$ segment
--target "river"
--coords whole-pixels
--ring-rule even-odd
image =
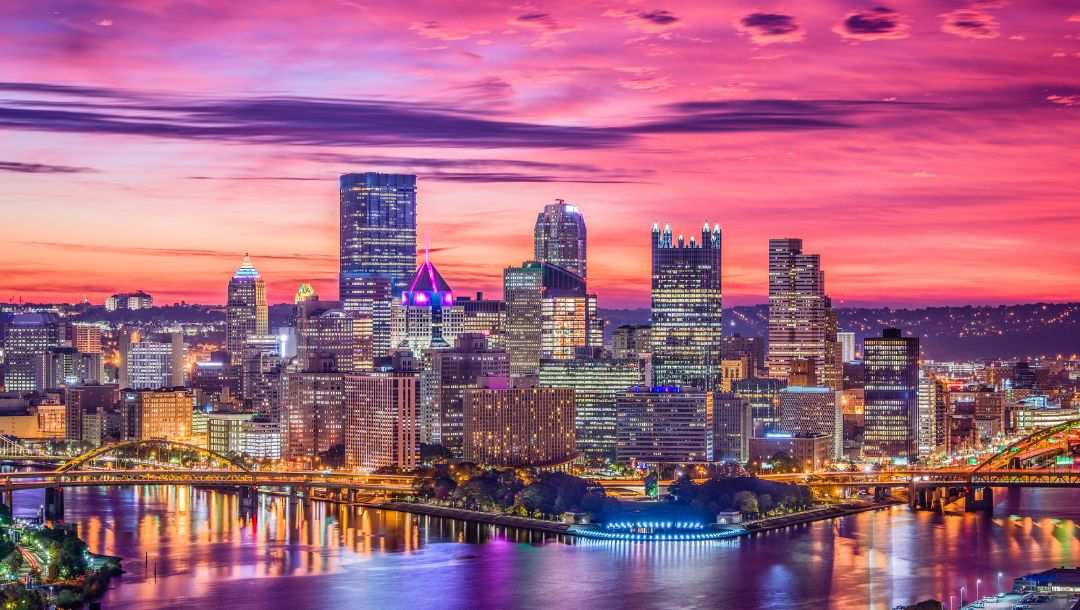
[[[1062,565],[1080,565],[1076,520],[1080,523],[1080,490],[1030,490],[1010,494],[998,489],[994,515],[912,513],[904,506],[728,541],[653,544],[567,540],[449,520],[318,503],[289,504],[284,498],[262,496],[254,509],[242,509],[235,494],[208,490],[162,487],[69,489],[65,493],[67,515],[94,552],[122,556],[125,571],[102,600],[104,609],[201,609],[428,608],[646,609],[651,608],[888,609],[897,604],[954,594],[965,584],[970,599],[980,578],[983,594],[1002,586],[1008,589],[1014,576]],[[17,492],[16,515],[30,515],[41,501],[41,492]]]

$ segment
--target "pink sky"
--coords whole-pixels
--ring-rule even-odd
[[[0,8],[0,231],[0,300],[72,301],[142,288],[159,300],[222,303],[228,278],[246,250],[266,279],[272,301],[288,300],[300,282],[311,281],[325,298],[337,296],[337,174],[353,170],[418,173],[420,231],[430,233],[434,261],[457,292],[501,293],[501,268],[530,258],[532,222],[544,204],[561,197],[579,206],[588,224],[590,285],[607,308],[648,304],[649,228],[656,221],[693,235],[705,220],[723,227],[726,303],[761,302],[766,292],[766,241],[771,237],[803,237],[807,251],[822,253],[829,291],[839,304],[997,303],[1080,299],[1080,6],[1067,1],[779,2],[624,3],[278,2],[7,0]]]

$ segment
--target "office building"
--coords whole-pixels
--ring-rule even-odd
[[[71,323],[71,339],[72,347],[79,352],[85,354],[102,354],[102,328],[99,324],[80,322]]]
[[[557,199],[555,203],[549,204],[538,215],[534,231],[534,240],[535,260],[543,263],[547,263],[561,267],[586,279],[586,231],[584,219],[577,207],[566,203],[561,199]]]
[[[339,296],[343,309],[365,313],[371,317],[373,329],[373,352],[376,357],[386,356],[390,350],[391,301],[406,289],[416,269],[416,177],[412,175],[379,174],[372,172],[340,175],[340,251]]]
[[[574,359],[542,359],[539,372],[539,386],[545,387],[568,388],[574,390],[576,451],[586,459],[593,461],[611,461],[615,459],[616,440],[616,399],[631,388],[645,384],[645,373],[642,360],[637,357],[615,358],[600,348],[580,348]]]
[[[927,376],[919,378],[918,389],[917,445],[919,457],[925,457],[945,449],[947,437],[948,406],[947,387],[942,381],[934,377]],[[865,415],[865,395],[863,401],[863,411]]]
[[[244,401],[251,409],[276,421],[280,417],[281,399],[281,374],[284,363],[281,353],[282,345],[279,335],[249,335],[244,342],[241,362],[241,391]]]
[[[744,463],[749,462],[749,441],[754,435],[752,408],[748,400],[736,394],[726,392],[714,394],[713,405],[713,420],[712,437],[713,461]]]
[[[282,435],[280,423],[263,416],[257,416],[252,419],[243,423],[242,428],[242,439],[241,453],[255,459],[274,461],[279,460],[282,455]]]
[[[635,462],[641,464],[710,462],[712,457],[713,393],[667,386],[649,388],[633,388],[619,396],[616,401],[616,460],[621,463]]]
[[[463,312],[462,333],[481,334],[485,336],[489,347],[495,348],[504,346],[506,322],[506,304],[504,300],[485,299],[482,292],[477,292],[474,298],[460,296],[456,298],[456,305],[461,307]]]
[[[779,431],[780,417],[780,393],[786,384],[781,380],[769,378],[749,378],[732,382],[732,392],[746,399],[751,405],[754,429],[754,436],[764,436],[767,432]]]
[[[125,419],[124,426],[125,438],[137,440],[159,439],[182,442],[188,442],[192,435],[193,398],[191,392],[182,388],[166,388],[151,390],[121,390],[122,410]]]
[[[546,466],[564,463],[575,457],[574,390],[566,388],[514,387],[508,377],[488,378],[485,387],[466,390],[464,396],[464,456],[466,460],[490,466]]]
[[[6,326],[3,343],[4,387],[8,392],[26,392],[41,391],[45,389],[44,369],[42,360],[49,348],[58,347],[62,344],[62,327],[55,315],[43,313],[22,313],[14,315]]]
[[[318,362],[325,366],[333,366],[332,370],[344,373],[371,370],[373,364],[372,341],[372,322],[369,315],[356,311],[341,310],[338,303],[309,299],[296,305],[297,359],[303,370],[312,370],[313,363]]]
[[[772,462],[780,454],[791,460],[796,466],[798,471],[811,472],[822,470],[834,456],[833,437],[825,434],[805,434],[797,435],[781,432],[774,432],[762,437],[755,437],[750,440],[750,459],[752,464],[762,466],[766,472],[772,467]]]
[[[856,336],[854,332],[846,331],[841,331],[836,334],[841,347],[841,360],[846,363],[856,360],[856,349],[855,344],[856,340]]]
[[[141,290],[131,293],[122,293],[114,294],[107,298],[105,302],[105,309],[110,312],[120,310],[139,310],[152,308],[153,304],[153,299],[151,295]]]
[[[230,279],[227,290],[226,327],[226,345],[231,357],[232,364],[239,365],[243,357],[245,343],[251,335],[268,335],[268,310],[265,284],[259,272],[255,269],[249,256],[246,253],[241,265]]]
[[[619,359],[640,357],[640,355],[650,353],[651,348],[650,341],[650,325],[631,325],[622,325],[614,329],[612,333],[612,355]]]
[[[113,408],[119,402],[119,388],[115,385],[84,385],[65,388],[64,398],[65,416],[65,435],[68,440],[79,441],[89,441],[97,438],[100,445],[100,431],[91,430],[91,438],[86,437],[83,426],[84,418],[87,414],[95,415]]]
[[[837,400],[837,393],[829,387],[804,387],[786,387],[780,391],[780,432],[797,436],[818,435],[830,438],[831,448],[830,457],[835,460],[843,458],[843,415]]]
[[[288,460],[299,460],[313,466],[317,465],[319,456],[325,455],[344,445],[345,399],[345,372],[321,372],[316,370],[323,367],[314,367],[316,372],[290,372],[286,378],[286,394],[281,416],[284,456]]]
[[[737,333],[730,336],[724,336],[722,342],[722,352],[725,359],[744,359],[748,361],[747,377],[766,377],[765,341],[762,337],[752,336],[744,336]]]
[[[392,350],[407,349],[416,357],[420,357],[428,350],[448,349],[463,331],[464,311],[463,307],[456,305],[451,288],[425,254],[424,263],[418,268],[400,298],[392,307],[391,337],[390,342]]]
[[[42,357],[44,389],[57,389],[80,384],[94,384],[102,382],[102,353],[82,353],[71,347],[50,347]]]
[[[769,261],[768,371],[771,377],[788,380],[794,360],[811,360],[820,371],[826,362],[828,314],[829,306],[824,287],[824,273],[821,269],[819,255],[803,253],[802,239],[769,239]]]
[[[211,412],[205,414],[206,421],[207,443],[208,450],[223,454],[241,454],[243,450],[243,425],[254,418],[256,414],[250,413],[226,412]]]
[[[184,359],[185,349],[182,336],[174,332],[168,342],[145,339],[137,335],[138,341],[133,343],[122,344],[124,368],[123,378],[127,382],[124,386],[131,389],[153,389],[184,386]]]
[[[721,232],[717,225],[710,229],[707,224],[702,229],[699,243],[693,236],[687,241],[680,235],[676,240],[667,224],[661,232],[657,224],[652,227],[651,334],[653,376],[655,385],[689,387],[710,391],[718,387],[720,381],[719,368],[722,350]]]
[[[419,442],[417,437],[418,425],[417,417],[418,397],[417,377],[413,374],[405,372],[375,372],[367,374],[345,376],[345,461],[348,468],[371,470],[389,467],[414,468],[418,461]]]
[[[731,391],[733,383],[739,381],[746,379],[752,375],[750,358],[746,356],[736,358],[725,358],[720,361],[720,381],[719,386],[722,391],[727,392]]]
[[[866,338],[863,343],[865,372],[864,411],[865,428],[863,453],[865,458],[882,460],[889,459],[897,463],[915,460],[918,455],[918,379],[919,339],[914,337],[904,337],[899,329],[888,328],[883,331],[882,337]],[[1004,415],[999,413],[996,418],[1001,422]]]
[[[458,336],[454,348],[432,352],[430,370],[423,375],[423,394],[431,397],[429,402],[422,404],[421,421],[421,442],[444,446],[455,457],[462,457],[464,453],[464,395],[467,390],[477,388],[483,379],[490,377],[505,377],[510,375],[510,357],[504,349],[490,347],[486,335],[466,333]]]

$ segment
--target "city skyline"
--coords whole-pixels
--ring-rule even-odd
[[[766,301],[767,239],[799,236],[821,255],[835,306],[1009,303],[1070,300],[1080,293],[1076,233],[1077,159],[1080,13],[1062,3],[973,2],[920,3],[878,11],[833,1],[798,7],[602,5],[547,4],[529,9],[480,4],[466,14],[435,3],[409,11],[344,4],[335,12],[276,5],[257,11],[89,2],[69,6],[12,1],[0,9],[6,43],[0,123],[10,135],[0,147],[1,205],[15,212],[0,230],[10,252],[1,266],[8,300],[101,302],[109,294],[145,289],[164,302],[220,303],[219,285],[241,254],[249,251],[267,280],[269,302],[286,302],[303,281],[327,298],[336,297],[338,175],[350,172],[417,173],[417,232],[437,236],[441,272],[463,292],[499,293],[502,270],[532,256],[531,226],[539,210],[559,198],[578,207],[589,223],[589,285],[604,307],[645,307],[648,302],[648,229],[657,219],[692,228],[705,219],[725,228],[725,302],[734,305]],[[913,80],[900,68],[915,62],[921,75]]]

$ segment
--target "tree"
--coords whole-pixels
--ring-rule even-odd
[[[516,496],[516,503],[524,507],[528,512],[533,513],[551,514],[553,512],[556,493],[548,486],[540,482],[536,482],[526,487]]]
[[[695,485],[689,475],[684,474],[674,481],[669,487],[669,492],[676,502],[680,504],[689,504],[696,498],[699,487]]]
[[[753,492],[744,490],[735,494],[733,501],[738,510],[744,514],[750,515],[759,513],[759,506],[757,497]]]
[[[655,472],[650,472],[644,479],[645,496],[654,498],[658,496],[658,480]]]

